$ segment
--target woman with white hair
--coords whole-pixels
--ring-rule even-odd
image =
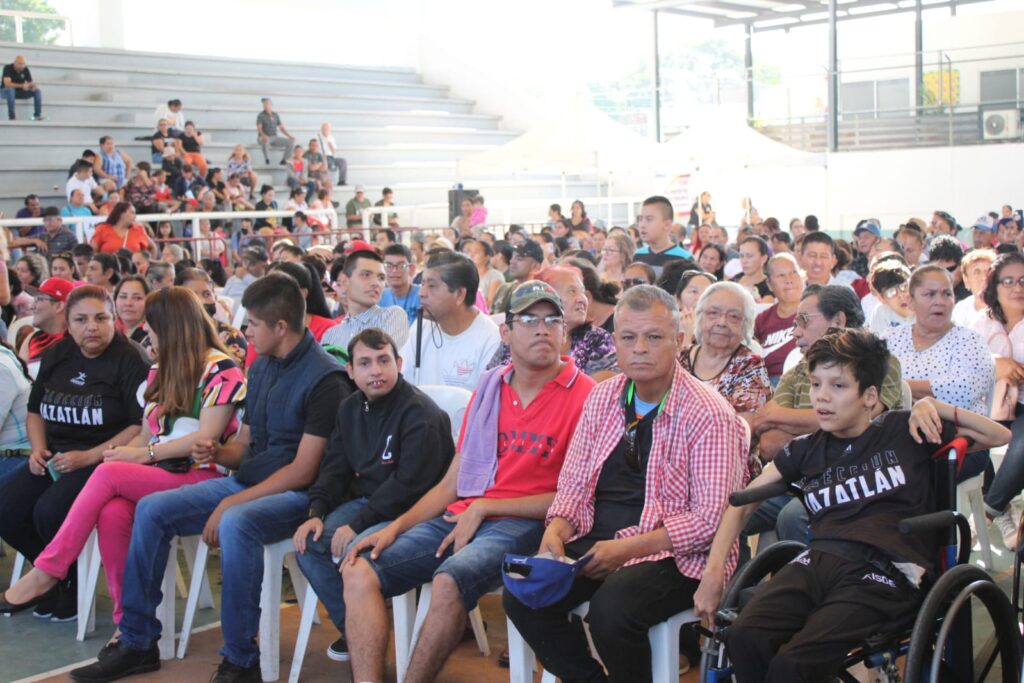
[[[754,412],[771,398],[772,390],[763,359],[751,349],[756,311],[753,297],[743,286],[733,282],[718,282],[707,288],[697,303],[695,326],[695,343],[681,352],[679,360],[683,368],[709,387],[719,392],[739,414]]]

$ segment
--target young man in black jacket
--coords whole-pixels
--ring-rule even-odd
[[[309,492],[309,518],[293,535],[299,564],[342,635],[327,650],[328,657],[340,662],[350,659],[344,634],[345,612],[342,583],[337,563],[353,540],[380,529],[403,513],[437,483],[446,471],[455,451],[449,416],[421,391],[404,380],[400,374],[401,360],[394,340],[377,328],[367,328],[352,338],[348,346],[350,361],[346,368],[359,390],[340,404],[335,427],[316,481]]]

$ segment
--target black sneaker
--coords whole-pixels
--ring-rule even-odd
[[[50,619],[57,604],[60,591],[59,584],[46,594],[39,602],[33,612],[33,617],[41,619]]]
[[[327,649],[327,656],[332,660],[341,662],[350,660],[350,654],[348,648],[346,639],[344,635],[340,635],[338,639],[333,642]]]
[[[72,583],[66,580],[58,584],[57,597],[50,618],[50,622],[62,623],[73,621],[77,619],[78,612],[77,597],[77,591]]]
[[[250,667],[245,668],[233,664],[225,658],[219,666],[213,677],[211,679],[210,683],[262,683],[262,675],[258,663]]]
[[[70,679],[81,683],[106,683],[133,675],[160,670],[160,657],[158,647],[155,640],[147,650],[136,650],[120,643],[100,660],[90,665],[73,670],[69,674]]]

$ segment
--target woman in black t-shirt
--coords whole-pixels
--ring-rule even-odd
[[[29,398],[27,424],[32,451],[26,466],[13,473],[0,487],[0,537],[32,561],[56,533],[81,489],[108,449],[127,443],[139,433],[143,412],[142,389],[150,364],[135,345],[116,330],[113,303],[103,288],[84,285],[71,291],[65,307],[69,334],[45,352]],[[37,606],[36,613],[49,615],[58,620],[68,620],[76,616],[74,574]]]

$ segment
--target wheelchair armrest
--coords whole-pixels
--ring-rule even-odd
[[[961,521],[966,530],[966,535],[970,535],[969,525],[966,519],[957,512],[949,510],[943,510],[901,520],[898,524],[898,528],[901,533],[907,535],[937,530],[947,529],[955,525],[960,527]]]
[[[779,481],[766,485],[754,487],[749,487],[740,491],[733,492],[729,497],[729,504],[735,507],[741,507],[752,503],[764,501],[791,492],[791,487],[786,481]]]

